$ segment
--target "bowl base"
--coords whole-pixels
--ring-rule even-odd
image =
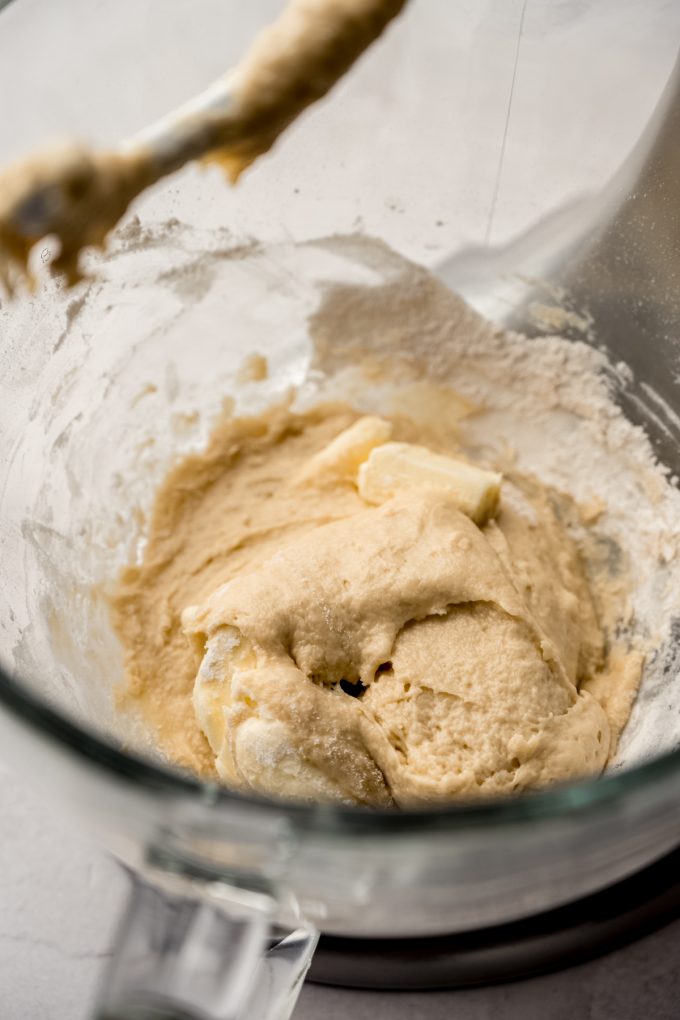
[[[514,922],[470,931],[427,937],[370,939],[322,935],[307,978],[318,984],[380,990],[466,988],[523,979],[572,966],[621,947],[680,916],[680,847],[636,874],[584,898],[552,910]]]

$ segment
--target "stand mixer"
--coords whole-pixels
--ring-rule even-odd
[[[240,795],[177,773],[148,755],[138,733],[122,730],[109,701],[121,665],[97,588],[133,555],[144,528],[129,521],[130,503],[144,507],[176,450],[180,432],[158,436],[158,424],[201,407],[201,426],[180,441],[195,445],[226,394],[251,406],[232,384],[245,349],[266,354],[273,372],[261,399],[270,399],[304,379],[310,358],[306,322],[327,276],[388,275],[391,269],[344,256],[321,266],[314,250],[288,241],[248,252],[233,235],[210,226],[224,211],[204,208],[198,171],[176,180],[179,198],[161,191],[149,197],[110,255],[94,263],[98,278],[69,295],[50,283],[0,313],[0,507],[3,573],[0,708],[3,754],[94,829],[134,876],[131,902],[99,1005],[99,1017],[287,1017],[322,931],[311,974],[319,980],[373,987],[431,987],[515,977],[592,953],[614,938],[623,939],[677,912],[677,846],[680,839],[680,752],[677,745],[635,768],[518,800],[395,813],[276,803]],[[619,397],[628,417],[645,426],[663,462],[678,474],[678,429],[675,421],[680,254],[677,210],[679,74],[676,68],[640,143],[604,193],[551,216],[517,243],[437,259],[439,276],[490,317],[532,334],[549,306],[570,314],[561,330],[606,346],[613,359],[628,362],[634,375]],[[156,405],[133,404],[142,380],[159,387]],[[200,272],[209,267],[193,291],[166,284]],[[181,207],[189,226],[168,223]],[[155,445],[144,446],[155,427]]]

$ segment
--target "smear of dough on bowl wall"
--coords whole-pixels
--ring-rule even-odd
[[[142,554],[118,578],[110,599],[113,622],[124,650],[126,679],[117,696],[118,710],[144,720],[166,760],[232,787],[284,797],[397,807],[524,791],[617,767],[651,752],[653,727],[663,724],[658,688],[680,580],[675,526],[680,500],[642,430],[625,419],[615,402],[607,359],[592,347],[553,337],[529,340],[490,326],[430,274],[367,238],[318,241],[316,249],[381,268],[379,283],[324,283],[308,328],[315,349],[306,380],[254,414],[234,413],[230,405],[216,420],[208,443],[177,460],[157,490]],[[271,373],[264,354],[251,350],[238,378],[243,387],[263,386]]]

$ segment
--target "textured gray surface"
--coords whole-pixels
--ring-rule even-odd
[[[53,806],[49,807],[7,770],[0,770],[0,1016],[4,1020],[84,1020],[108,955],[117,917],[125,900],[126,882],[118,867],[101,850],[65,823]],[[370,993],[305,985],[293,1020],[425,1020],[640,1020],[675,1020],[680,1014],[680,920],[624,949],[577,968],[525,982],[469,991],[418,993]]]
[[[549,1020],[640,1020],[677,1020],[680,1010],[680,921],[631,946],[583,966],[529,981],[468,991],[420,993],[371,993],[331,989],[308,985],[303,990],[293,1020],[343,1020],[348,1016],[355,1020]]]

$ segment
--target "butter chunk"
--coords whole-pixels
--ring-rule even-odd
[[[380,504],[409,489],[419,490],[434,489],[449,492],[454,505],[480,527],[498,512],[502,475],[432,451],[425,447],[408,443],[388,442],[374,448],[359,469],[358,481],[359,493],[367,503]]]
[[[359,468],[373,450],[390,439],[392,432],[392,425],[387,421],[377,416],[364,416],[340,433],[325,447],[310,459],[298,476],[298,482],[315,481],[327,476],[356,483]]]

